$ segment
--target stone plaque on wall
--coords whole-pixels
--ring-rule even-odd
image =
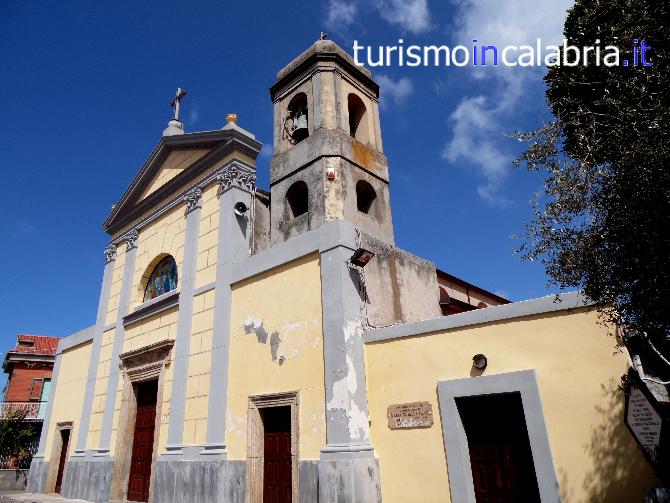
[[[389,429],[427,428],[433,426],[433,420],[432,403],[425,401],[408,403],[389,405],[387,412],[388,422]]]
[[[631,386],[628,402],[626,421],[631,431],[642,448],[646,450],[653,461],[660,441],[662,420],[647,398],[640,389],[635,386]]]

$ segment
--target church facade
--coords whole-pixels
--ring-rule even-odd
[[[177,115],[103,225],[109,235],[96,324],[61,340],[57,352],[51,395],[38,450],[31,467],[27,490],[98,502],[125,500],[160,503],[211,502],[471,502],[498,499],[508,501],[638,501],[657,481],[623,425],[623,397],[617,387],[629,364],[587,300],[575,293],[514,303],[440,271],[432,263],[395,247],[389,189],[389,167],[383,148],[378,104],[379,90],[370,73],[330,40],[320,40],[280,71],[270,91],[274,107],[274,155],[270,164],[270,191],[256,188],[256,159],[262,145],[231,116],[222,130],[185,133]]]

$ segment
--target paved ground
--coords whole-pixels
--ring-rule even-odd
[[[4,493],[0,493],[0,503],[91,503],[87,501],[76,499],[66,499],[56,494],[34,494],[22,492],[8,492]],[[121,502],[109,502],[112,503],[123,503]]]
[[[41,503],[45,502],[54,503],[66,503],[83,502],[83,500],[70,500],[63,498],[56,494],[52,495],[36,494],[14,492],[12,493],[0,493],[0,503]]]

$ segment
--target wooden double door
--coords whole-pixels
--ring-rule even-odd
[[[135,501],[147,502],[149,497],[156,416],[157,394],[158,382],[154,380],[138,384],[135,389],[137,404],[137,411],[134,431],[128,488],[128,500]]]
[[[291,443],[291,406],[265,407],[261,413],[263,423],[264,435],[263,443],[264,451],[263,490],[263,503],[290,503],[292,499],[292,466]]]
[[[520,393],[504,393],[456,399],[459,411],[467,437],[475,495],[477,503],[540,503],[540,497]]]

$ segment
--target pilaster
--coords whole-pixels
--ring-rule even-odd
[[[182,454],[183,434],[187,388],[189,359],[193,309],[193,297],[195,286],[201,208],[202,202],[202,192],[199,187],[195,187],[185,194],[184,199],[186,206],[186,223],[183,262],[180,280],[179,311],[174,349],[173,377],[167,445],[165,454]]]
[[[106,393],[101,435],[97,454],[109,454],[114,413],[117,395],[117,391],[120,371],[119,366],[119,356],[122,351],[125,332],[123,318],[128,314],[131,301],[131,293],[133,289],[136,257],[139,234],[137,230],[133,229],[122,238],[126,245],[125,258],[121,288],[117,313],[116,325],[111,358],[110,371]]]
[[[94,391],[100,354],[100,348],[102,339],[102,335],[105,327],[112,279],[113,270],[117,254],[116,245],[111,244],[104,250],[105,258],[105,264],[96,320],[95,330],[90,358],[85,391],[80,420],[78,425],[74,456],[84,454],[86,447]],[[56,386],[52,386],[52,390],[56,390]]]
[[[227,409],[230,330],[232,295],[231,286],[232,264],[249,256],[250,240],[252,232],[250,215],[246,213],[241,215],[235,213],[234,208],[236,203],[243,203],[248,208],[253,208],[252,195],[255,186],[256,176],[252,170],[243,170],[233,165],[223,169],[217,177],[219,184],[219,238],[217,252],[217,262],[215,294],[213,336],[211,358],[211,381],[208,405],[207,443],[201,454],[217,454],[225,456],[226,413]]]
[[[361,317],[362,298],[359,290],[360,280],[358,270],[348,264],[354,250],[353,246],[338,245],[321,253],[321,263],[326,405],[327,445],[321,450],[321,459],[345,459],[374,457],[373,448],[370,442],[369,433],[367,395]]]

